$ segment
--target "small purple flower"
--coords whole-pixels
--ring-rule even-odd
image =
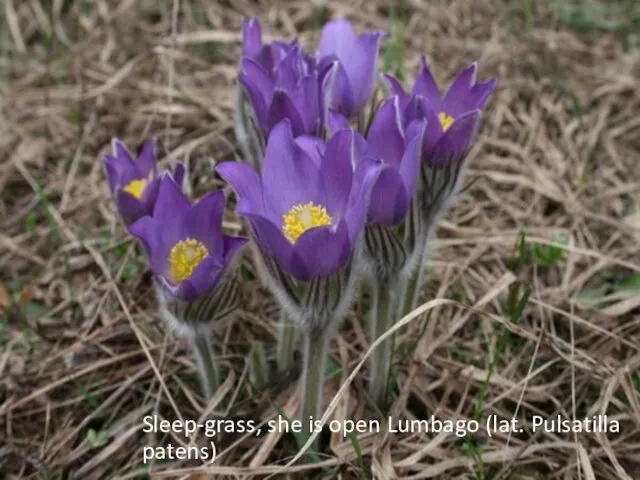
[[[176,298],[189,301],[210,293],[221,278],[226,268],[240,248],[246,243],[247,239],[224,235],[221,226],[225,202],[224,193],[220,191],[207,194],[193,205],[170,175],[164,175],[159,179],[157,200],[151,216],[144,216],[129,227],[129,232],[140,240],[144,246],[150,259],[151,270],[159,283]]]
[[[261,178],[252,166],[239,162],[226,162],[218,165],[217,171],[234,189],[238,197],[237,212],[249,220],[256,240],[263,252],[275,259],[282,269],[301,282],[331,275],[350,260],[364,226],[371,190],[381,169],[378,161],[368,157],[363,157],[366,146],[363,139],[350,130],[339,131],[326,143],[316,137],[304,136],[294,139],[290,120],[283,120],[274,127],[268,140]]]
[[[372,191],[368,215],[370,222],[388,226],[399,223],[404,219],[410,204],[415,194],[417,182],[419,177],[422,145],[426,121],[418,119],[412,121],[406,129],[402,125],[399,97],[395,96],[382,104],[375,116],[367,134],[367,155],[381,159],[383,163],[382,170]]]
[[[144,216],[151,214],[158,194],[158,176],[156,164],[156,144],[155,139],[148,139],[143,145],[139,156],[136,161],[123,142],[115,138],[112,142],[113,155],[104,155],[103,160],[110,189],[115,200],[117,209],[124,222],[127,226]],[[181,186],[184,180],[185,172],[183,164],[177,164],[173,175],[176,182]]]
[[[266,44],[262,42],[262,27],[258,18],[252,18],[242,23],[242,58],[252,60],[262,67],[272,79],[276,69],[280,63],[291,49],[298,44],[296,41],[289,43],[277,41]]]
[[[316,54],[321,70],[325,65],[333,64],[331,75],[332,79],[327,84],[328,107],[341,113],[349,119],[361,111],[369,100],[374,90],[376,79],[376,65],[381,39],[386,35],[384,32],[372,31],[357,35],[351,23],[346,20],[335,20],[328,23],[323,27]]]
[[[242,60],[242,70],[239,76],[239,81],[245,89],[253,107],[257,121],[266,137],[279,121],[285,118],[290,119],[294,135],[319,133],[322,126],[320,94],[320,87],[321,79],[316,68],[314,59],[305,53],[299,45],[294,44],[288,50],[280,61],[275,69],[271,71],[258,61],[247,57]]]
[[[458,75],[444,95],[439,90],[424,57],[422,57],[420,71],[410,95],[406,93],[400,83],[390,75],[385,75],[386,82],[392,93],[400,96],[400,104],[403,110],[403,120],[406,125],[418,118],[427,118],[427,125],[424,140],[423,158],[429,166],[438,167],[448,164],[455,166],[463,160],[476,131],[481,113],[496,85],[496,80],[492,79],[486,82],[476,82],[477,63],[473,63]]]

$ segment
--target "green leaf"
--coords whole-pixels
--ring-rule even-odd
[[[94,447],[99,447],[105,445],[107,442],[107,432],[103,430],[97,431],[91,428],[87,431],[87,437],[86,437],[90,444]]]

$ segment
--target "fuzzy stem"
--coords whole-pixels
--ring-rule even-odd
[[[204,334],[194,334],[191,339],[192,346],[198,366],[202,383],[204,396],[208,400],[213,397],[219,386],[220,381],[219,370],[213,359],[214,355],[210,343]]]
[[[391,363],[394,346],[394,335],[383,341],[377,348],[371,358],[371,365],[369,389],[371,395],[373,399],[378,405],[383,406],[386,400],[388,388]],[[372,343],[386,332],[392,325],[392,321],[394,317],[392,314],[392,300],[394,296],[390,285],[385,283],[376,282],[373,292],[372,327],[370,331]]]
[[[305,332],[304,346],[304,363],[302,375],[303,389],[301,403],[302,407],[301,409],[302,433],[306,435],[305,442],[312,435],[313,431],[310,424],[310,416],[315,420],[321,419],[321,405],[323,386],[325,377],[326,353],[329,337],[328,332],[324,331],[318,334],[313,334],[309,332]]]
[[[278,327],[277,363],[279,373],[287,372],[293,365],[294,355],[297,337],[296,327],[283,310],[282,309],[280,316]]]
[[[404,280],[403,283],[402,298],[400,304],[401,311],[400,309],[398,318],[402,318],[413,310],[416,304],[420,291],[423,278],[423,270],[422,265],[424,258],[424,254],[421,254],[418,260],[418,265],[417,267],[408,280]]]

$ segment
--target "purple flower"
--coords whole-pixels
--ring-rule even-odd
[[[371,201],[368,212],[368,217],[370,222],[388,226],[399,223],[404,219],[415,192],[420,170],[421,153],[426,121],[418,119],[412,121],[405,130],[401,120],[400,101],[397,95],[382,104],[375,116],[367,134],[367,155],[382,159],[383,167],[371,194]]]
[[[423,158],[429,166],[440,167],[450,163],[454,167],[463,160],[475,133],[481,113],[496,85],[495,78],[483,83],[476,81],[477,64],[473,63],[458,75],[444,95],[439,90],[424,57],[422,57],[420,71],[410,95],[405,92],[401,84],[393,76],[385,75],[386,81],[392,93],[399,96],[405,125],[419,118],[427,118],[427,124],[424,140]]]
[[[319,133],[322,126],[320,94],[320,85],[321,79],[315,66],[315,60],[306,54],[299,45],[294,45],[288,51],[275,70],[271,73],[256,61],[249,58],[243,59],[239,81],[245,89],[254,109],[256,118],[266,136],[279,121],[285,118],[290,120],[293,131],[296,136],[306,133],[313,134]]]
[[[371,97],[376,79],[376,63],[382,32],[367,32],[358,36],[349,22],[342,20],[330,22],[324,27],[316,56],[309,56],[295,40],[291,43],[279,42],[263,44],[260,24],[256,18],[243,23],[243,55],[239,80],[252,107],[256,121],[266,139],[274,126],[283,119],[289,119],[294,136],[305,134],[322,136],[328,108],[332,108],[350,118],[359,112]],[[243,118],[242,133],[248,135],[248,122]]]
[[[246,243],[247,239],[224,235],[221,226],[225,203],[224,194],[220,191],[207,194],[193,205],[171,176],[164,175],[159,179],[157,200],[151,216],[144,216],[129,227],[129,232],[140,240],[144,246],[150,259],[151,269],[159,283],[176,298],[184,300],[194,300],[211,292],[218,282],[236,252]]]
[[[363,139],[350,130],[338,131],[327,144],[316,137],[304,136],[294,139],[291,121],[285,119],[273,128],[268,140],[261,178],[252,166],[238,162],[226,162],[219,165],[216,170],[234,189],[238,197],[237,212],[248,219],[261,250],[276,261],[282,269],[301,282],[331,275],[350,260],[364,226],[371,189],[377,178],[380,168],[379,161],[363,156],[366,146]]]
[[[113,155],[104,155],[103,160],[110,189],[116,203],[117,210],[126,225],[130,225],[141,217],[151,214],[158,194],[158,177],[156,165],[155,139],[146,140],[136,161],[123,142],[115,138],[112,142]],[[185,172],[183,164],[177,164],[173,175],[175,180],[180,186],[183,182]]]
[[[362,110],[372,95],[376,80],[376,65],[381,39],[387,34],[383,32],[373,31],[357,35],[351,23],[346,20],[335,20],[326,24],[323,28],[317,50],[320,68],[328,64],[333,64],[331,75],[331,81],[327,82],[327,90],[328,106],[350,118]]]
[[[261,66],[269,76],[273,76],[276,68],[292,47],[298,44],[295,42],[287,43],[278,40],[268,44],[263,44],[261,24],[258,19],[252,18],[243,22],[243,30],[242,55],[243,59],[251,59]]]

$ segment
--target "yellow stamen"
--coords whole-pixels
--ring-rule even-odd
[[[454,122],[454,118],[446,113],[441,111],[438,115],[442,128],[443,131],[446,132]]]
[[[306,231],[312,228],[332,224],[332,219],[325,207],[313,204],[313,201],[306,204],[299,204],[292,207],[287,213],[283,215],[283,225],[282,230],[286,237],[292,244],[296,242],[299,237]]]
[[[145,188],[148,183],[146,179],[135,179],[125,186],[123,190],[127,192],[136,198],[141,199]]]
[[[194,239],[188,238],[185,240],[180,241],[172,247],[169,255],[170,275],[172,281],[176,283],[189,279],[195,270],[202,261],[209,253],[207,247],[201,242]]]

